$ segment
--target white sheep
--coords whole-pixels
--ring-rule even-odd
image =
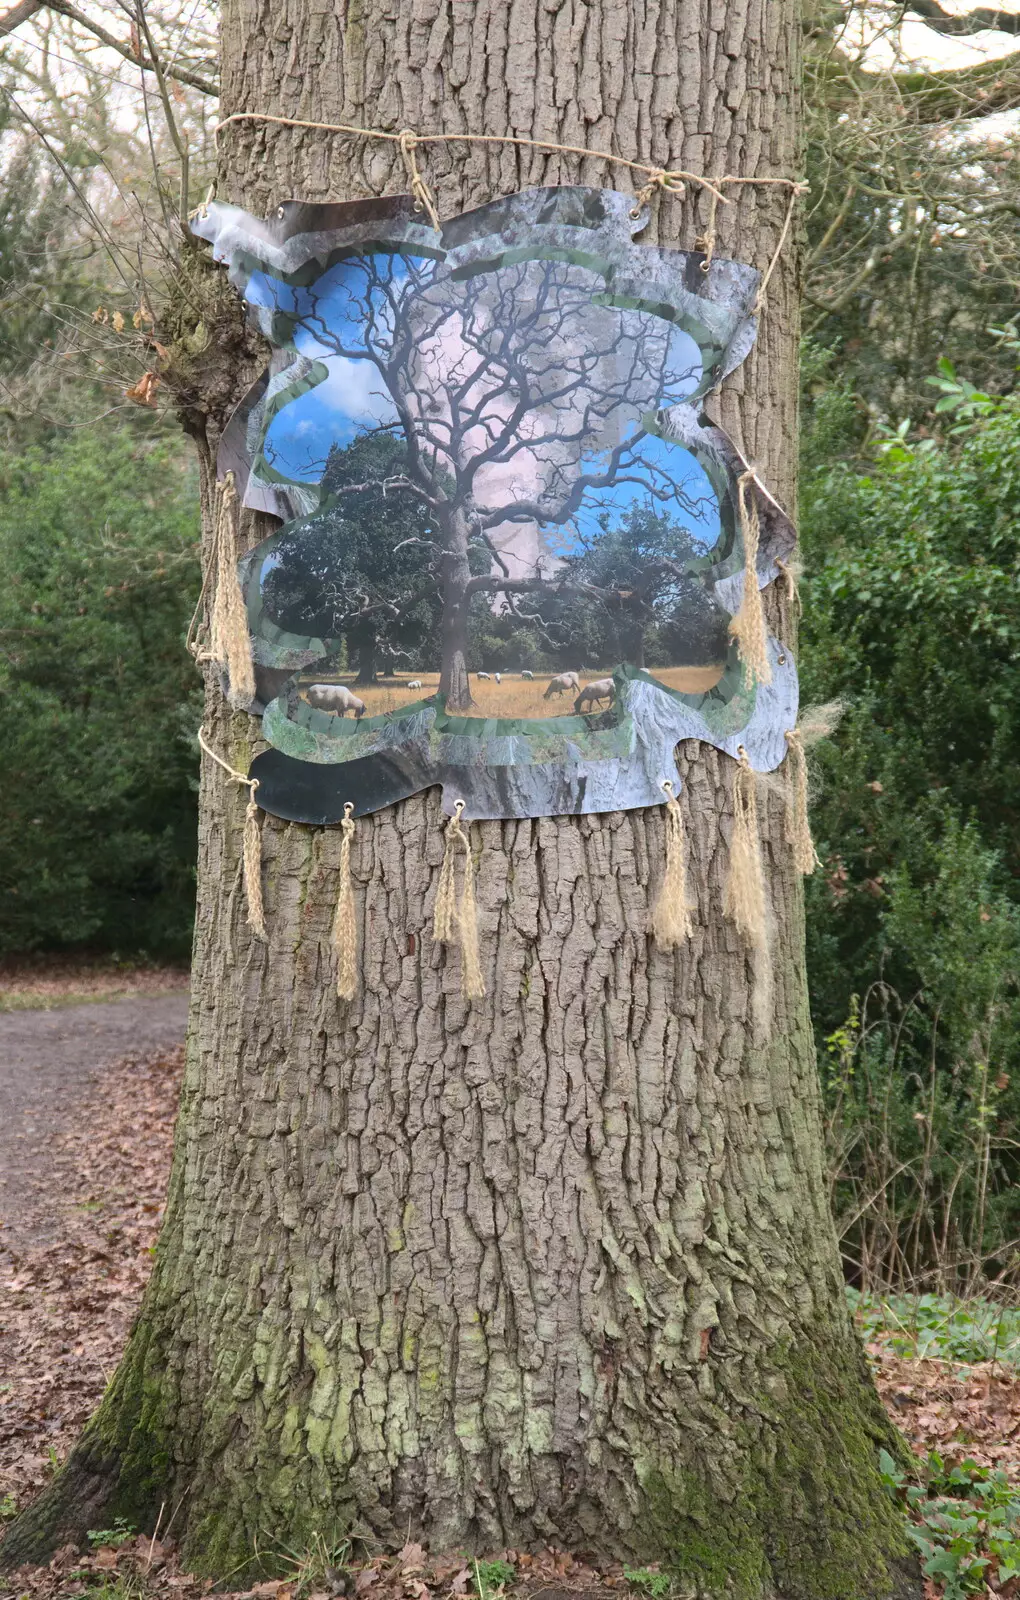
[[[491,676],[488,672],[480,671],[475,675],[478,680],[489,680]]]
[[[534,673],[524,668],[521,673],[522,679],[534,681]]]
[[[306,699],[312,707],[344,717],[349,709],[353,712],[356,720],[360,720],[367,708],[363,700],[356,696],[347,686],[324,683],[311,684],[306,691]]]
[[[408,682],[406,686],[407,690],[419,690],[423,687],[421,679],[413,679]]]

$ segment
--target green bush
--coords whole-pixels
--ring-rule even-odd
[[[0,819],[0,951],[88,945],[129,954],[183,955],[189,946],[193,910],[197,764],[193,736],[200,714],[197,678],[183,641],[199,584],[197,478],[183,449],[132,428],[99,425],[7,458],[0,466],[0,744],[4,754]]]
[[[1020,971],[1020,698],[1016,691],[1020,641],[1020,412],[1004,406],[954,444],[913,446],[899,431],[866,473],[845,463],[826,464],[827,447],[849,400],[835,391],[815,409],[802,518],[807,567],[800,671],[806,700],[845,699],[848,709],[838,735],[818,752],[813,823],[824,870],[808,883],[808,961],[813,1010],[825,1071],[836,1206],[848,1270],[857,1281],[885,1287],[934,1272],[939,1287],[970,1281],[981,1266],[1013,1272],[1009,1241],[1020,1237],[1015,1144],[1019,1128]]]

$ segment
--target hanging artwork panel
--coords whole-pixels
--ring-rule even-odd
[[[220,443],[218,474],[232,474],[244,504],[280,519],[280,525],[239,563],[253,656],[255,699],[269,746],[251,765],[264,810],[314,824],[375,810],[437,783],[474,818],[597,812],[661,803],[678,740],[696,737],[768,771],[781,763],[797,710],[796,668],[778,641],[764,636],[755,662],[733,621],[794,547],[794,529],[724,432],[704,416],[702,401],[752,348],[759,273],[742,263],[635,243],[648,218],[627,193],[568,187],[526,190],[432,227],[409,196],[331,205],[283,204],[268,221],[213,202],[191,224],[223,263],[274,351],[268,368],[236,410]]]

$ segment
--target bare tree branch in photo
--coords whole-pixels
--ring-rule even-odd
[[[648,314],[596,305],[592,297],[602,280],[590,269],[559,262],[523,261],[459,281],[436,275],[433,263],[379,254],[355,259],[302,294],[280,286],[281,309],[295,311],[303,336],[313,338],[320,354],[371,364],[402,428],[407,454],[406,476],[433,509],[440,554],[436,572],[442,595],[442,661],[440,687],[449,709],[463,711],[473,705],[467,663],[469,610],[473,597],[525,594],[574,595],[608,600],[611,593],[561,574],[514,574],[506,558],[522,524],[531,524],[537,548],[546,550],[545,529],[565,529],[584,507],[594,517],[609,490],[702,514],[706,508],[689,502],[674,471],[657,460],[657,441],[642,424],[643,415],[693,386],[694,372],[675,373],[671,323]],[[472,549],[483,553],[488,571],[472,570]]]

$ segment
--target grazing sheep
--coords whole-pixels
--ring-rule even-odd
[[[577,672],[566,672],[553,677],[550,681],[542,697],[547,700],[553,697],[567,693],[571,691],[577,692],[581,689]]]
[[[501,675],[498,671],[494,675],[494,681],[498,686],[501,682]]]
[[[521,673],[521,678],[527,680],[534,680],[534,673],[524,668]]]
[[[612,678],[603,678],[586,685],[576,698],[574,708],[577,713],[583,712],[586,704],[593,705],[597,702],[607,701],[611,705],[615,698],[615,686]]]
[[[419,690],[423,687],[421,679],[413,679],[408,682],[406,686],[407,690]]]
[[[491,675],[486,672],[480,671],[475,674],[477,679],[482,680],[489,680]]]
[[[348,710],[352,710],[357,721],[366,713],[366,704],[344,685],[321,683],[310,685],[306,691],[306,699],[314,708],[344,717]]]

